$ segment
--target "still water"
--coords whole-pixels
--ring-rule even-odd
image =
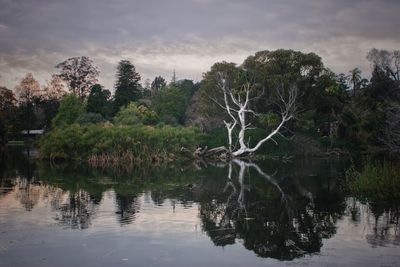
[[[387,203],[363,203],[351,196],[342,193],[340,180],[349,164],[345,161],[321,159],[307,160],[293,160],[289,162],[270,161],[253,163],[238,161],[217,166],[189,163],[164,168],[156,167],[128,170],[102,170],[76,165],[50,165],[29,160],[21,155],[11,154],[2,161],[0,175],[0,266],[276,266],[400,266],[400,245],[399,206]]]

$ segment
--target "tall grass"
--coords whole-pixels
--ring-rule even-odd
[[[145,162],[149,162],[158,163],[162,161],[172,160],[178,156],[182,147],[193,149],[202,140],[203,136],[196,128],[184,127],[175,127],[167,126],[157,127],[140,125],[130,126],[115,126],[110,124],[96,125],[82,125],[74,124],[66,127],[54,129],[39,140],[39,145],[40,155],[44,158],[86,161],[94,165],[120,165],[133,164]]]
[[[346,173],[346,185],[348,190],[355,196],[368,201],[387,201],[400,200],[400,165],[395,162],[384,161],[382,162],[367,160],[367,161],[362,170],[363,171],[358,171],[353,165]]]

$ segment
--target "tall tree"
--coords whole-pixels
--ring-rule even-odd
[[[142,95],[139,82],[141,78],[139,73],[137,73],[134,65],[130,61],[126,60],[122,60],[118,63],[117,70],[115,87],[114,106],[114,113],[118,112],[121,107],[127,106],[129,102],[137,101]]]
[[[146,97],[151,96],[152,92],[151,91],[151,80],[147,78],[144,82],[142,88],[143,93],[143,97]]]
[[[250,56],[244,61],[243,65],[254,77],[255,83],[262,87],[265,92],[265,99],[269,102],[275,88],[279,86],[289,87],[293,84],[296,84],[300,95],[302,96],[297,103],[302,110],[310,110],[316,103],[316,95],[320,94],[324,89],[313,86],[322,73],[324,68],[321,58],[317,55],[313,53],[303,53],[299,51],[279,49],[274,51],[264,51],[256,52],[255,55]],[[269,106],[259,102],[268,110]]]
[[[97,113],[101,114],[105,117],[109,114],[108,110],[109,104],[109,102],[111,95],[110,91],[105,89],[99,84],[95,84],[91,89],[90,93],[88,97],[86,108],[86,111],[90,113]]]
[[[218,89],[218,73],[223,72],[225,76],[225,78],[232,86],[236,86],[235,77],[238,77],[238,73],[239,71],[235,63],[229,63],[224,61],[216,63],[211,67],[210,71],[206,72],[203,76],[203,80],[200,88],[195,97],[198,99],[194,105],[196,106],[195,108],[198,112],[200,114],[200,118],[192,119],[194,121],[199,121],[198,126],[204,129],[211,129],[216,128],[223,127],[223,120],[227,119],[226,113],[222,112],[220,108],[214,101],[210,101],[211,98],[218,101],[221,104],[223,100],[223,91]]]
[[[54,117],[57,113],[59,106],[61,100],[66,93],[65,88],[65,84],[63,80],[56,74],[52,74],[51,79],[47,81],[45,85],[42,88],[42,94],[40,100],[37,104],[38,111],[42,119],[39,124],[40,127],[51,128],[51,123]]]
[[[248,138],[246,135],[248,130],[254,128],[249,120],[250,119],[250,115],[257,116],[257,113],[252,108],[252,102],[260,98],[254,95],[257,91],[253,83],[250,82],[246,79],[242,81],[243,73],[241,70],[237,88],[232,86],[225,73],[217,73],[218,88],[223,92],[223,102],[221,103],[216,99],[211,99],[224,110],[228,117],[228,119],[223,121],[226,127],[228,135],[228,146],[227,151],[233,158],[245,154],[256,152],[266,141],[270,140],[274,141],[273,137],[281,131],[285,124],[293,118],[296,111],[297,88],[294,85],[287,90],[283,87],[277,87],[275,91],[279,100],[278,104],[280,111],[280,120],[270,133],[260,140],[252,147],[246,142]],[[234,130],[238,127],[238,139],[239,147],[236,147],[233,139],[234,137]],[[243,70],[245,74],[247,70]]]
[[[4,141],[6,140],[6,135],[9,130],[13,130],[12,124],[13,116],[15,112],[17,102],[12,90],[7,89],[6,87],[1,87],[0,85],[0,144],[5,142]]]
[[[159,115],[164,122],[171,123],[173,124],[177,122],[183,124],[185,120],[185,112],[189,104],[193,94],[199,86],[198,84],[194,84],[192,80],[183,79],[173,84],[172,83],[167,86],[161,90],[159,92],[154,98],[152,102],[153,108]]]
[[[43,92],[42,94],[42,98],[46,100],[55,100],[60,101],[66,93],[65,89],[65,85],[63,81],[58,75],[54,74],[52,74],[51,79],[45,83],[47,84],[42,87]]]
[[[34,120],[33,105],[35,98],[40,97],[41,91],[39,82],[35,79],[31,73],[28,73],[15,88],[16,93],[20,107],[24,109],[24,115],[26,122],[26,128],[29,135],[29,131],[32,127],[33,121]]]
[[[386,73],[390,78],[396,81],[400,81],[400,50],[391,51],[383,50],[379,50],[374,48],[370,50],[367,56],[367,59],[372,63],[374,68],[378,68],[382,71]]]
[[[151,84],[151,94],[153,97],[156,96],[161,89],[166,86],[166,82],[164,78],[160,76],[156,76]]]
[[[40,85],[38,81],[35,79],[31,73],[28,73],[20,82],[20,84],[15,87],[15,89],[19,103],[22,104],[31,103],[35,97],[39,97],[41,93]]]
[[[362,78],[361,73],[362,73],[360,69],[359,68],[355,68],[349,71],[350,74],[349,77],[349,81],[352,85],[353,92],[353,96],[357,95],[356,94],[356,91],[359,89]]]
[[[56,68],[60,69],[60,73],[59,76],[67,83],[69,88],[71,92],[77,95],[82,101],[87,95],[92,85],[94,85],[98,80],[97,78],[99,74],[97,67],[93,65],[93,61],[87,57],[83,56],[81,57],[73,57],[66,60],[56,65]]]

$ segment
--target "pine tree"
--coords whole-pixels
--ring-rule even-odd
[[[121,107],[125,107],[131,102],[136,101],[141,98],[142,92],[141,94],[140,86],[139,82],[141,78],[139,73],[136,72],[135,67],[130,61],[126,60],[121,60],[118,65],[117,70],[115,87],[114,106],[114,113],[118,112]]]

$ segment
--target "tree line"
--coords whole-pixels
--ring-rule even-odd
[[[232,146],[249,146],[256,141],[256,137],[274,129],[279,125],[282,108],[277,102],[292,88],[296,88],[296,112],[291,120],[287,121],[274,142],[290,139],[297,149],[303,149],[306,154],[311,148],[316,147],[332,150],[356,149],[362,151],[389,151],[397,154],[400,150],[400,52],[372,49],[366,56],[371,65],[371,73],[368,80],[358,67],[346,73],[337,74],[325,67],[320,56],[313,53],[304,53],[297,51],[281,49],[273,51],[261,51],[250,56],[241,64],[222,62],[215,63],[199,83],[187,79],[177,80],[175,74],[169,84],[162,76],[155,77],[153,81],[146,80],[141,85],[141,77],[132,63],[127,60],[121,60],[117,66],[114,94],[108,89],[98,83],[99,71],[90,58],[82,56],[68,59],[55,66],[59,73],[52,75],[45,85],[40,86],[31,73],[27,74],[13,90],[0,86],[0,137],[3,143],[12,138],[22,130],[39,129],[50,129],[74,123],[84,124],[103,123],[109,122],[120,125],[156,125],[161,124],[195,126],[223,145],[228,143],[224,121],[228,122],[229,114],[221,105],[224,101],[224,91],[220,89],[221,73],[234,96],[245,99],[244,84],[248,91],[248,97],[252,99],[246,119],[250,123],[248,140],[238,138],[240,131],[232,130]],[[281,94],[276,94],[279,87]]]
[[[124,123],[137,123],[138,116],[146,124],[155,124],[161,122],[175,125],[184,123],[184,113],[194,91],[198,89],[198,83],[185,79],[168,83],[163,77],[157,76],[150,84],[146,80],[144,86],[140,83],[141,77],[132,63],[127,60],[121,60],[118,64],[116,73],[115,90],[114,94],[108,89],[98,83],[99,71],[90,58],[84,56],[70,58],[56,65],[59,73],[51,75],[51,79],[47,81],[45,85],[41,86],[31,73],[26,74],[12,91],[4,86],[0,86],[0,130],[2,143],[24,130],[39,129],[49,130],[53,127],[72,123],[77,120],[83,123],[94,123],[108,121],[124,121]],[[122,110],[120,116],[116,115]]]

